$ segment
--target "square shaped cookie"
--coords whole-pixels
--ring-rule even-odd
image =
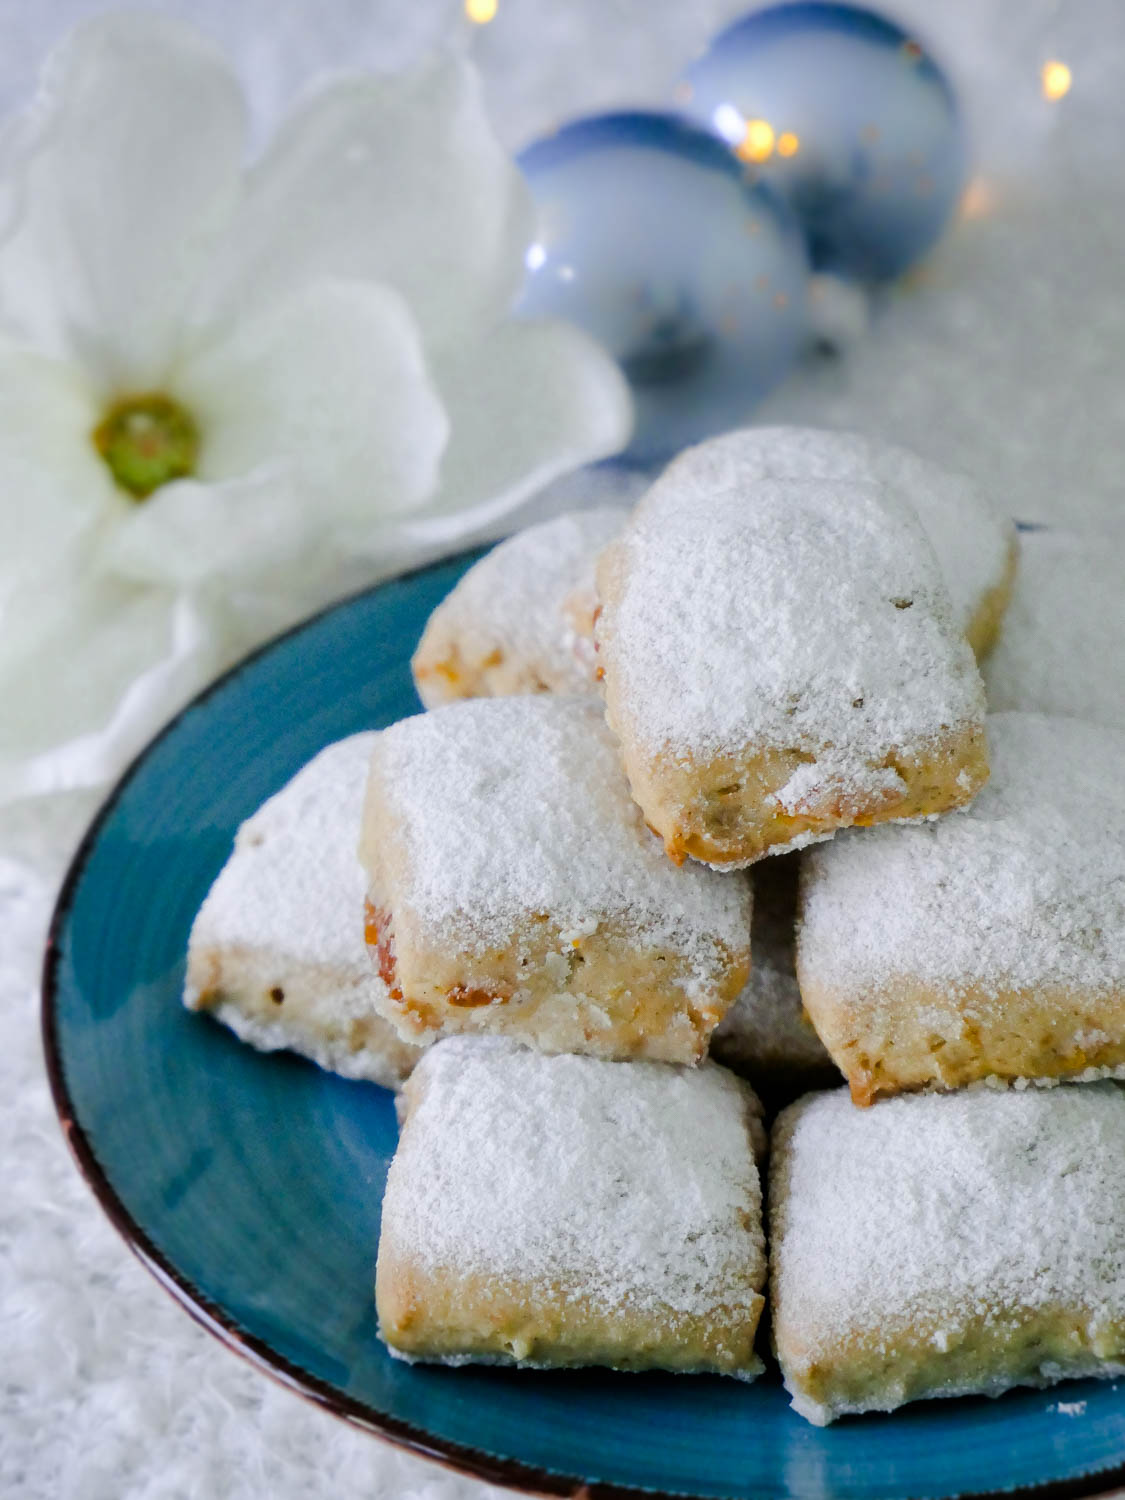
[[[693,1069],[650,1063],[622,1064],[576,1055],[546,1056],[502,1038],[459,1038],[442,1041],[429,1052],[404,1089],[405,1119],[384,1195],[376,1283],[380,1335],[396,1355],[455,1364],[476,1361],[536,1366],[601,1364],[623,1369],[657,1368],[753,1377],[762,1368],[753,1348],[766,1272],[757,1153],[764,1144],[757,1101],[747,1086],[710,1062]]]
[[[995,1395],[1015,1385],[1048,1385],[1066,1377],[1119,1374],[1125,1370],[1125,1091],[1111,1082],[1045,1091],[970,1090],[947,1096],[906,1096],[856,1111],[843,1090],[808,1096],[781,1113],[773,1130],[769,1189],[772,1323],[776,1351],[795,1410],[819,1426],[849,1412],[888,1411],[917,1398],[975,1393]]]
[[[239,828],[233,851],[208,894],[193,924],[189,944],[184,1000],[188,1008],[209,1011],[245,1041],[265,1051],[288,1049],[301,1053],[328,1070],[394,1087],[408,1075],[422,1049],[402,1039],[382,1014],[385,986],[371,965],[364,938],[363,904],[366,881],[355,852],[374,733],[355,735],[326,748]]]
[[[432,613],[411,663],[418,695],[428,709],[456,699],[547,691],[570,693],[596,690],[592,630],[596,606],[595,563],[602,548],[619,532],[627,513],[623,507],[605,506],[564,514],[514,534],[476,563]]]
[[[1011,595],[1019,552],[1015,525],[967,475],[931,463],[912,451],[857,432],[793,426],[755,426],[726,433],[682,452],[659,479],[660,486],[705,486],[716,492],[756,479],[874,480],[886,486],[914,511],[937,557],[952,602],[955,620],[980,660],[993,646]]]
[[[1020,565],[1012,601],[995,650],[984,670],[990,708],[997,710],[1024,710],[1066,715],[1125,727],[1125,594],[1121,581],[1121,559],[1125,544],[1125,528],[1119,524],[1100,533],[1078,534],[1052,528],[1025,531],[1020,538]]]
[[[993,777],[972,807],[936,822],[851,833],[808,853],[804,860],[797,965],[804,1005],[859,1103],[906,1089],[959,1087],[974,1080],[1082,1077],[1125,1068],[1125,731],[1062,718],[1012,713],[989,716]]]
[[[873,481],[750,480],[717,492],[703,485],[657,483],[598,562],[602,609],[596,628],[610,724],[619,736],[632,793],[674,860],[692,857],[720,867],[747,864],[774,850],[799,847],[849,825],[928,816],[968,803],[987,777],[983,689],[971,651],[958,629],[935,557],[915,517],[886,487]]]
[[[742,987],[749,969],[751,887],[697,867],[680,871],[667,861],[633,803],[600,705],[593,699],[542,696],[471,700],[400,722],[379,734],[373,750],[360,854],[368,876],[368,941],[388,989],[386,1013],[406,1040],[425,1040],[460,1031],[504,1032],[547,1050],[688,1062],[703,1056],[711,1032]]]

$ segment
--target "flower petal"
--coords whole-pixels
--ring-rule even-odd
[[[619,451],[629,439],[632,421],[632,400],[617,364],[591,339],[568,323],[510,321],[498,327],[490,336],[439,367],[435,373],[452,423],[451,441],[442,463],[440,486],[423,511],[404,522],[400,535],[420,545],[450,541],[490,524],[564,472]]]
[[[156,491],[105,538],[94,559],[95,568],[118,579],[173,588],[187,588],[209,582],[226,587],[239,586],[248,579],[272,575],[314,546],[317,518],[307,499],[295,490],[283,465],[264,467],[247,476],[212,484],[189,480],[169,484]]]
[[[236,325],[230,339],[192,357],[172,378],[171,389],[195,415],[203,437],[198,477],[205,482],[244,475],[260,466],[283,463],[299,488],[309,492],[309,510],[325,530],[337,518],[370,520],[417,505],[434,487],[449,428],[444,409],[429,377],[418,332],[401,297],[388,287],[354,282],[316,283],[255,319]]]
[[[122,13],[103,15],[79,25],[47,63],[34,113],[35,125],[17,152],[16,227],[0,253],[0,311],[9,327],[42,348],[79,357],[106,390],[145,390],[158,383],[172,351],[182,306],[236,204],[245,134],[242,99],[236,80],[221,54],[194,31],[164,16]]]
[[[97,785],[117,775],[160,724],[186,701],[222,663],[222,648],[207,617],[189,597],[76,575],[39,594],[20,640],[0,643],[0,695],[7,707],[0,721],[0,804],[31,796]]]
[[[521,176],[495,138],[482,106],[478,76],[467,62],[442,57],[400,75],[342,80],[317,92],[291,117],[250,177],[246,197],[199,318],[221,325],[241,309],[277,299],[316,275],[388,282],[404,294],[429,344],[454,345],[505,310],[519,289],[531,226],[531,204]]]
[[[92,395],[70,367],[27,353],[0,349],[0,628],[5,632],[21,628],[16,601],[21,588],[37,589],[114,518],[119,502],[110,476],[89,438],[97,418]]]

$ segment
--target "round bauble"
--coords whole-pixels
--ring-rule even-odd
[[[765,184],[748,182],[745,169],[715,136],[671,114],[623,113],[581,119],[532,145],[519,158],[537,206],[537,231],[526,257],[528,273],[518,311],[525,315],[567,318],[598,338],[621,364],[636,399],[636,429],[626,457],[641,463],[655,463],[687,444],[747,420],[759,400],[781,380],[806,338],[807,255],[803,236],[788,206]]]
[[[922,43],[892,21],[853,5],[797,2],[759,10],[725,29],[683,75],[673,93],[679,106],[726,141],[736,156],[786,196],[806,230],[815,268],[874,282],[899,275],[932,248],[948,223],[965,182],[965,147],[961,118],[951,85]]]

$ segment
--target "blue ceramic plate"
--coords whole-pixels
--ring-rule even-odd
[[[336,1413],[417,1451],[487,1478],[542,1493],[606,1495],[628,1489],[712,1497],[940,1497],[1037,1487],[1058,1497],[1100,1494],[1125,1481],[1125,1391],[1097,1381],[989,1400],[932,1402],[818,1431],[792,1413],[775,1374],[750,1385],[710,1378],[411,1367],[391,1360],[376,1339],[372,1291],[382,1186],[397,1134],[391,1096],[376,1086],[343,1081],[293,1057],[259,1055],[179,1003],[191,919],[229,851],[236,826],[328,742],[417,711],[407,663],[426,617],[473,559],[466,556],[386,584],[320,616],[249,659],[188,708],[142,755],[112,795],[75,860],[60,901],[46,960],[44,1022],[47,1057],[59,1113],[80,1165],[114,1223],[162,1283],[225,1342]]]

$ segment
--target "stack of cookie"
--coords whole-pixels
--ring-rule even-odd
[[[796,1408],[814,1422],[911,1400],[1125,1369],[1125,1093],[1101,1079],[1125,1067],[1125,732],[1017,711],[988,718],[976,660],[996,639],[1014,576],[1014,531],[969,484],[902,451],[846,434],[759,428],[727,435],[679,457],[633,510],[568,515],[512,538],[472,569],[432,617],[414,659],[416,685],[430,712],[329,748],[246,824],[192,931],[186,997],[259,1047],[290,1046],[341,1072],[403,1087],[403,1130],[385,1194],[376,1286],[381,1335],[395,1354],[416,1359],[758,1374],[755,1334],[769,1284],[775,1349]],[[769,1156],[769,1258],[763,1221],[764,1115],[753,1085],[779,1113]]]

